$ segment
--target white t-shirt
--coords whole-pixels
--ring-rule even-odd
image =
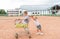
[[[23,21],[22,22],[22,23],[27,24],[29,21],[29,16],[25,16]]]
[[[35,25],[37,26],[41,25],[40,24],[37,19],[35,20],[34,21]]]

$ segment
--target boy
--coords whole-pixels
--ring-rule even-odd
[[[24,14],[24,18],[22,22],[22,23],[27,25],[27,28],[25,25],[24,29],[28,35],[30,39],[31,37],[31,35],[29,31],[28,25],[29,21],[29,17],[27,11],[22,12],[24,13],[23,16]]]
[[[18,28],[20,23],[22,22],[21,19],[16,19],[15,22],[16,27]],[[17,39],[18,39],[18,34],[17,32],[15,36],[16,38]]]
[[[43,33],[41,29],[41,26],[37,19],[37,17],[33,17],[34,22],[37,28],[37,34],[42,35],[43,35]]]

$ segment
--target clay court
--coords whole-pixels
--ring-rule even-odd
[[[44,35],[37,35],[36,32],[36,26],[34,24],[32,19],[30,20],[29,25],[29,29],[31,33],[32,37],[31,39],[60,39],[60,17],[50,16],[39,16],[38,19],[42,27],[42,29],[44,33]],[[14,21],[16,18],[23,18],[21,17],[0,17],[0,39],[17,39],[15,37],[15,33],[18,32],[19,34],[19,39],[29,39],[24,30],[25,29],[15,28]]]

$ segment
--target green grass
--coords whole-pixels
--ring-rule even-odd
[[[0,14],[0,16],[8,16],[8,14]]]

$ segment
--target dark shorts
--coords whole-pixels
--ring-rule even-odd
[[[29,23],[29,20],[27,19],[23,20],[27,23]]]
[[[40,29],[41,31],[41,25],[39,25],[38,24],[37,29]]]

